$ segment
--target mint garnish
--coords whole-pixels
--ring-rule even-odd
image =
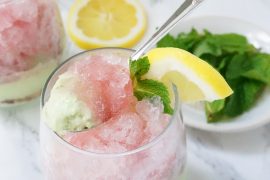
[[[142,79],[142,76],[146,74],[149,70],[150,69],[150,65],[148,57],[144,57],[137,60],[130,60],[130,73],[133,84],[133,88],[134,96],[139,100],[141,100],[145,98],[151,98],[157,96],[159,96],[164,106],[164,113],[171,114],[173,114],[173,110],[170,104],[172,104],[171,103],[168,90],[166,86],[161,82],[155,80],[149,79]]]

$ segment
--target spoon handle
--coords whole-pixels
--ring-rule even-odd
[[[148,41],[141,46],[131,55],[131,59],[135,60],[140,58],[148,48],[149,48],[156,43],[170,31],[177,23],[180,20],[187,14],[201,3],[204,0],[185,0],[184,2],[174,13],[162,26]]]

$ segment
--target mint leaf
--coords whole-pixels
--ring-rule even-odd
[[[216,44],[212,42],[214,40],[212,39],[204,39],[204,40],[197,44],[195,49],[194,50],[193,54],[199,57],[205,54],[210,54],[214,56],[218,56],[222,55],[222,49]]]
[[[205,104],[205,108],[207,117],[207,121],[210,123],[224,121],[224,116],[234,117],[244,112],[254,105],[258,96],[261,92],[265,85],[264,83],[254,80],[250,80],[245,78],[240,78],[229,81],[230,85],[234,90],[234,93],[229,97],[225,99],[227,100],[219,100],[212,102],[206,102]]]
[[[211,102],[206,103],[206,108],[208,112],[212,114],[215,113],[219,112],[224,108],[225,104],[225,100],[223,98],[222,100],[218,100]]]
[[[244,36],[237,34],[231,33],[227,33],[229,34],[221,34],[213,35],[210,40],[213,45],[215,44],[216,45],[220,48],[227,53],[237,52],[240,53],[245,52],[249,46],[248,42],[245,36]]]
[[[144,57],[137,60],[130,60],[130,74],[132,79],[136,78],[138,79],[142,78],[140,77],[145,74],[149,71],[150,65],[148,57]]]
[[[227,98],[225,107],[224,108],[224,114],[233,117],[238,115],[249,109],[255,103],[257,98],[261,93],[262,90],[265,86],[265,84],[261,82],[256,80],[252,80],[245,78],[239,78],[234,80],[228,81],[234,92],[229,98]]]
[[[194,54],[200,57],[205,54],[210,54],[216,56],[221,56],[225,53],[242,53],[248,50],[249,51],[254,50],[254,48],[252,45],[248,44],[247,38],[241,35],[235,34],[229,33],[231,34],[212,34],[208,33],[204,35],[204,39],[199,43],[197,45],[195,49],[194,50]]]
[[[247,54],[236,54],[231,60],[229,63],[226,74],[226,78],[229,79],[233,79],[237,78],[241,76],[243,76],[243,74],[252,69],[252,65],[250,60],[249,59],[249,55]]]
[[[223,98],[222,100],[218,100],[211,102],[206,102],[205,104],[205,108],[207,119],[208,122],[211,123],[215,122],[220,121],[220,120],[222,117],[223,109],[225,105],[225,101]]]
[[[270,84],[270,56],[269,54],[261,53],[254,53],[250,54],[247,53],[239,55],[235,55],[232,59],[229,65],[226,74],[227,79],[232,79],[240,77],[245,77],[251,79],[258,80],[265,83]]]
[[[169,34],[165,36],[157,43],[157,47],[179,47],[178,43],[174,37]]]
[[[155,80],[149,79],[142,79],[141,77],[149,71],[150,65],[148,57],[144,57],[137,60],[130,60],[130,73],[133,84],[133,88],[134,96],[139,100],[141,100],[145,98],[151,98],[157,96],[159,96],[164,106],[164,113],[171,114],[173,114],[173,110],[170,104],[172,104],[171,103],[168,90],[166,86],[161,82]]]
[[[244,72],[243,71],[243,76],[244,76],[251,79],[255,79],[261,81],[270,85],[270,54],[260,53],[258,53],[250,58],[250,68]]]
[[[174,47],[184,49],[189,51],[193,49],[195,45],[199,42],[202,37],[195,29],[193,29],[188,33],[181,33],[175,38],[171,35],[169,34],[165,36],[157,43],[157,47]]]
[[[157,96],[159,96],[161,99],[163,103],[164,107],[164,112],[168,114],[173,114],[173,110],[170,105],[171,102],[169,97],[169,93],[167,87],[162,83],[154,80],[147,79],[143,80],[138,80],[136,86],[134,90],[134,95],[139,99],[137,100],[141,100],[144,98],[151,98]]]
[[[184,49],[188,51],[191,51],[196,45],[196,44],[200,42],[203,37],[204,36],[201,36],[194,28],[188,33],[181,33],[176,37],[177,45],[178,43],[178,48]]]

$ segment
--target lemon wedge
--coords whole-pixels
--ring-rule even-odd
[[[146,16],[142,7],[137,0],[76,0],[73,4],[69,12],[68,18],[67,29],[68,33],[71,38],[80,48],[87,49],[103,47],[131,47],[137,43],[140,40],[144,33],[146,28]]]
[[[184,50],[176,48],[157,48],[150,51],[146,54],[147,55],[151,64],[150,69],[144,78],[151,79],[159,80],[165,83],[169,88],[171,83],[174,83],[178,88],[180,98],[184,102],[193,102],[203,100],[209,101],[213,101],[219,99],[223,99],[228,96],[232,94],[232,90],[229,86],[225,80],[211,65],[192,54]]]

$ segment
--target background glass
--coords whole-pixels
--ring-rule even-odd
[[[32,99],[40,95],[41,90],[50,73],[56,68],[60,61],[64,47],[64,31],[59,10],[55,1],[51,0],[0,0],[0,105],[3,106],[21,103]]]

